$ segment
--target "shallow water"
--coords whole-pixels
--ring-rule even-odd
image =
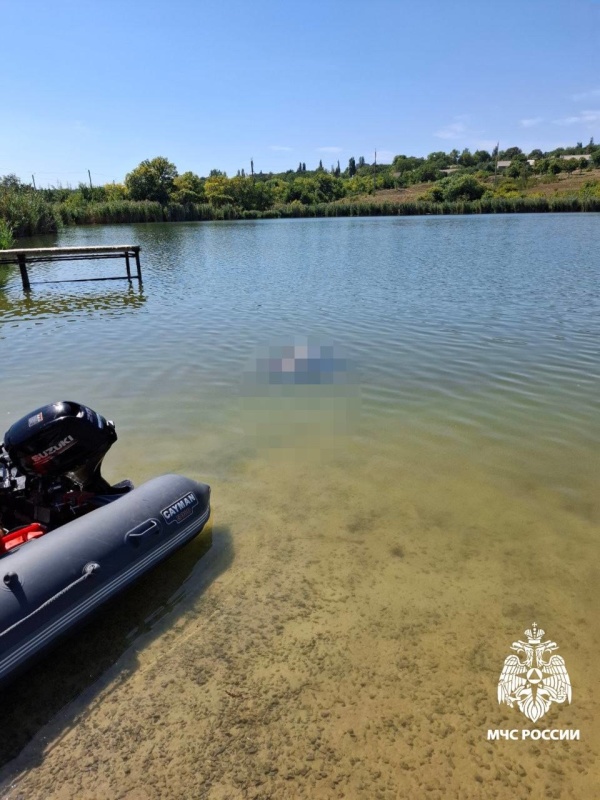
[[[5,772],[6,797],[432,797],[592,797],[599,785],[597,696],[599,497],[599,218],[598,214],[394,219],[308,220],[127,226],[67,230],[56,244],[140,243],[144,287],[119,282],[40,284],[24,299],[17,271],[5,271],[0,299],[3,392],[0,419],[6,425],[46,401],[75,398],[116,421],[119,440],[105,460],[107,477],[141,482],[160,472],[179,471],[213,485],[213,532],[133,590],[79,641],[41,663],[14,688],[9,703],[13,745],[4,744],[4,763],[35,737]],[[573,684],[572,704],[554,705],[535,726],[515,708],[497,705],[496,688],[505,657],[535,619],[558,644]],[[487,730],[499,728],[579,729],[581,741],[486,741]],[[32,267],[31,280],[121,273],[118,261]],[[300,359],[310,352],[318,369],[308,381]],[[27,725],[18,712],[32,709]]]

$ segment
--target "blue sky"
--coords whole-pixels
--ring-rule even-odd
[[[303,163],[346,166],[350,156],[390,161],[395,154],[422,155],[438,150],[519,146],[526,151],[600,140],[600,0],[536,0],[499,2],[466,0],[242,0],[0,0],[0,174],[13,173],[40,186],[58,183],[76,185],[91,171],[94,183],[119,182],[143,159],[164,155],[181,171],[191,170],[205,176],[213,167],[234,174],[254,161],[255,171],[283,171]]]

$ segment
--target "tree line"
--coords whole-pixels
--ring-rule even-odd
[[[0,178],[0,247],[8,247],[14,238],[55,231],[62,225],[95,222],[227,218],[264,215],[270,216],[303,215],[297,208],[313,209],[324,204],[341,203],[372,194],[381,189],[400,189],[419,184],[431,184],[421,198],[426,203],[472,201],[514,195],[514,180],[526,181],[531,175],[547,175],[600,168],[600,148],[592,138],[586,146],[579,142],[573,147],[544,152],[538,148],[526,154],[518,147],[491,150],[434,152],[424,157],[397,155],[390,164],[367,163],[364,157],[351,157],[344,169],[337,163],[326,170],[321,160],[315,169],[308,170],[304,161],[297,168],[278,173],[255,172],[252,162],[250,176],[242,168],[232,177],[215,168],[204,178],[191,171],[179,173],[175,164],[163,156],[145,160],[126,175],[123,182],[94,186],[36,188],[11,174]],[[490,186],[488,178],[498,172],[498,162],[510,162],[499,185]],[[564,155],[579,156],[565,160]]]
[[[120,199],[147,200],[162,203],[208,203],[215,207],[231,204],[244,209],[266,210],[271,207],[297,201],[307,205],[330,202],[348,197],[370,194],[379,189],[403,188],[415,184],[443,180],[447,171],[454,170],[469,174],[482,173],[482,177],[496,173],[498,161],[511,161],[510,165],[503,174],[512,178],[521,178],[531,174],[544,175],[600,167],[600,146],[591,141],[584,147],[581,142],[571,148],[561,148],[545,153],[538,149],[526,154],[515,146],[502,151],[468,150],[432,153],[425,157],[397,155],[391,164],[368,164],[364,157],[350,158],[345,169],[341,169],[339,161],[327,171],[321,160],[315,170],[307,170],[305,161],[298,164],[298,169],[276,174],[259,172],[247,175],[242,168],[233,178],[218,170],[212,170],[208,177],[203,178],[190,171],[179,174],[175,165],[163,156],[144,161],[127,175],[122,185],[105,187],[107,195],[118,195]],[[563,155],[580,155],[580,159],[562,159]]]

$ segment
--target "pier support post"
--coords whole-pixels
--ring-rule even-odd
[[[130,260],[128,251],[125,251],[126,269],[127,275],[127,279],[128,279],[130,283],[131,281]]]
[[[135,247],[135,255],[137,270],[137,275],[140,285],[142,282],[141,267],[139,253],[139,247]]]
[[[19,253],[17,257],[23,284],[23,289],[28,292],[31,288],[28,274],[27,270],[26,259],[26,255]]]

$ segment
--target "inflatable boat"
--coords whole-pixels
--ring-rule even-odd
[[[41,407],[11,426],[0,446],[0,684],[7,682],[14,674],[86,619],[89,615],[199,533],[210,517],[210,487],[179,475],[163,475],[135,488],[127,481],[112,487],[100,475],[101,460],[117,437],[114,424],[87,407],[70,401]]]

